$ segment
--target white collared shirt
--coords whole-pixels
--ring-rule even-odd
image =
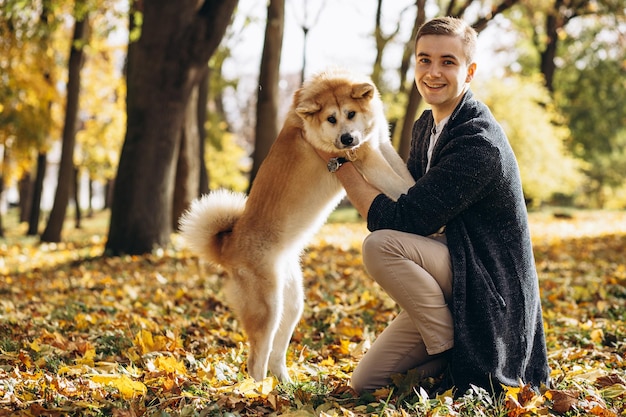
[[[428,149],[427,154],[428,163],[426,169],[426,173],[430,169],[430,165],[432,157],[433,150],[437,141],[439,138],[444,127],[449,120],[450,116],[448,116],[442,119],[439,124],[434,125],[431,132],[429,145]]]

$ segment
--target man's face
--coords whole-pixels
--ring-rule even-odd
[[[463,48],[462,40],[457,36],[434,35],[425,35],[418,40],[416,48],[415,82],[419,92],[426,102],[432,106],[433,112],[437,121],[450,115],[466,90],[466,86],[473,77],[476,64],[467,62]]]

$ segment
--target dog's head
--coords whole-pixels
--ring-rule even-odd
[[[369,78],[361,76],[342,70],[334,70],[320,73],[309,80],[295,93],[294,98],[295,111],[303,121],[305,136],[312,145],[322,150],[329,152],[354,149],[369,139],[383,110],[378,91]]]

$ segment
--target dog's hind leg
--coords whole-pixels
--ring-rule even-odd
[[[283,297],[283,314],[281,319],[279,328],[275,336],[269,363],[270,371],[282,382],[290,382],[286,364],[286,354],[294,330],[301,317],[304,307],[304,301],[303,280],[301,267],[297,257],[295,261],[289,262],[287,274],[285,281]]]
[[[242,325],[248,339],[249,349],[247,365],[249,374],[257,381],[264,379],[267,373],[270,354],[272,350],[272,344],[279,326],[283,307],[281,278],[275,275],[274,271],[269,271],[259,268],[253,271],[237,271],[238,276],[233,277],[229,284],[228,292],[229,304],[233,309]]]

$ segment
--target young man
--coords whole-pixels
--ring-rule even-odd
[[[376,340],[353,373],[352,385],[357,391],[370,390],[389,384],[393,374],[416,369],[423,377],[437,376],[449,366],[452,383],[461,395],[472,384],[500,392],[501,385],[514,386],[529,383],[536,387],[548,383],[549,374],[537,278],[518,166],[505,134],[486,106],[475,99],[468,88],[477,68],[473,60],[477,33],[460,19],[446,17],[430,20],[419,29],[416,45],[415,83],[422,97],[430,106],[414,124],[411,149],[407,165],[417,183],[395,203],[365,181],[350,163],[346,163],[335,173],[341,181],[351,202],[366,219],[371,233],[363,243],[363,259],[369,273],[401,307],[402,311]]]

